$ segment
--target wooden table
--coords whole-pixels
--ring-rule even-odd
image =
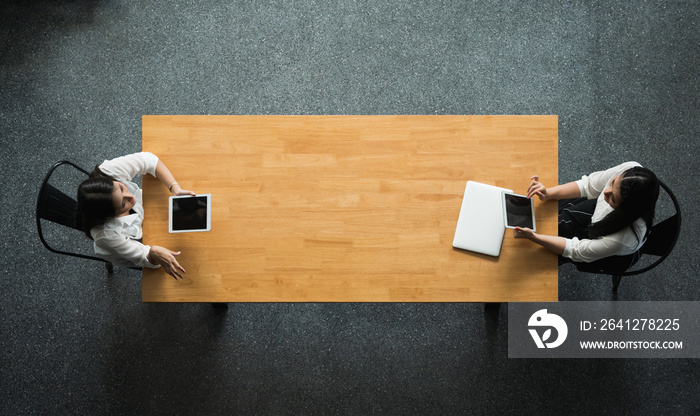
[[[453,249],[451,245],[467,179],[525,192],[531,176],[538,173],[545,184],[558,184],[558,116],[143,116],[143,150],[153,152],[164,161],[184,189],[212,194],[212,232],[168,234],[168,189],[151,176],[144,177],[144,243],[182,251],[179,261],[187,271],[186,278],[177,282],[160,269],[143,269],[143,302],[469,302],[558,301],[557,256],[526,240],[515,240],[507,229],[500,258]],[[535,201],[538,232],[557,234],[557,203]]]

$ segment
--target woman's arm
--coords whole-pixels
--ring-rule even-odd
[[[557,255],[562,255],[566,247],[566,239],[563,237],[546,235],[534,233],[531,229],[516,227],[514,230],[513,234],[515,238],[525,238],[544,247]]]
[[[116,180],[124,182],[131,181],[135,175],[155,174],[155,168],[159,158],[150,152],[139,152],[104,161],[99,165],[99,169],[105,174]]]
[[[162,266],[165,271],[176,279],[181,279],[185,271],[175,258],[181,252],[174,252],[163,247],[145,245],[138,241],[127,238],[113,230],[102,230],[97,233],[95,237],[95,244],[110,255],[125,260],[135,266],[152,268]]]
[[[627,248],[623,242],[625,230],[606,236],[601,237],[594,239],[579,239],[575,237],[567,241],[566,247],[562,256],[569,258],[575,262],[583,262],[587,263],[611,256],[618,255]]]
[[[608,257],[618,255],[625,247],[622,241],[621,235],[624,231],[595,239],[567,239],[563,237],[538,234],[527,228],[516,228],[514,231],[514,237],[528,239],[546,248],[556,254],[570,259],[575,262],[583,262],[588,263]]]
[[[577,182],[580,187],[582,196],[591,199],[597,198],[604,190],[613,178],[623,173],[632,167],[641,166],[638,162],[626,162],[603,171],[598,171],[584,176]]]
[[[527,193],[528,199],[535,195],[539,196],[540,200],[554,200],[567,199],[580,198],[581,194],[580,190],[576,182],[570,182],[566,184],[558,185],[548,189],[541,183],[539,181],[539,177],[536,175],[531,178],[531,182]]]
[[[173,251],[163,247],[154,245],[150,249],[146,259],[152,264],[163,266],[164,271],[172,276],[176,279],[182,279],[185,270],[175,258],[182,253]],[[182,189],[175,179],[173,174],[161,160],[158,160],[155,171],[155,177],[168,188],[171,193],[176,196],[191,195],[195,195],[195,192]]]
[[[162,183],[167,187],[172,194],[177,196],[184,195],[195,195],[195,192],[191,191],[183,190],[180,186],[175,179],[173,175],[167,167],[163,162],[159,160],[156,167],[155,173],[155,177]]]
[[[560,185],[553,187],[549,190],[550,199],[557,199],[555,200],[567,199],[580,198],[581,194],[578,185],[574,182],[568,182],[570,183]]]

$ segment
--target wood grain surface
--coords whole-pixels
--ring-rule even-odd
[[[557,257],[531,242],[514,239],[510,230],[506,231],[501,256],[496,258],[451,248],[466,181],[471,180],[525,192],[531,176],[537,173],[545,184],[558,184],[557,116],[143,116],[143,150],[155,153],[170,169],[183,188],[213,195],[211,232],[168,234],[168,189],[151,176],[143,177],[145,213],[144,243],[182,251],[179,261],[188,272],[184,280],[176,281],[160,269],[143,271],[143,302],[445,302],[557,301]],[[535,201],[538,232],[557,234],[557,203]]]

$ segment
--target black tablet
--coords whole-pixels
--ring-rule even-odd
[[[534,202],[532,198],[529,199],[525,196],[503,191],[503,201],[504,223],[506,228],[513,228],[518,227],[525,228],[529,228],[536,232],[534,209]]]
[[[190,232],[202,232],[211,230],[211,194],[203,194],[192,196],[174,196],[170,197],[169,208],[169,233]]]

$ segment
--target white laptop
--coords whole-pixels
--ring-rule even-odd
[[[476,252],[492,256],[499,256],[505,231],[502,196],[503,191],[512,192],[511,190],[468,180],[466,187],[453,241],[453,247]]]

